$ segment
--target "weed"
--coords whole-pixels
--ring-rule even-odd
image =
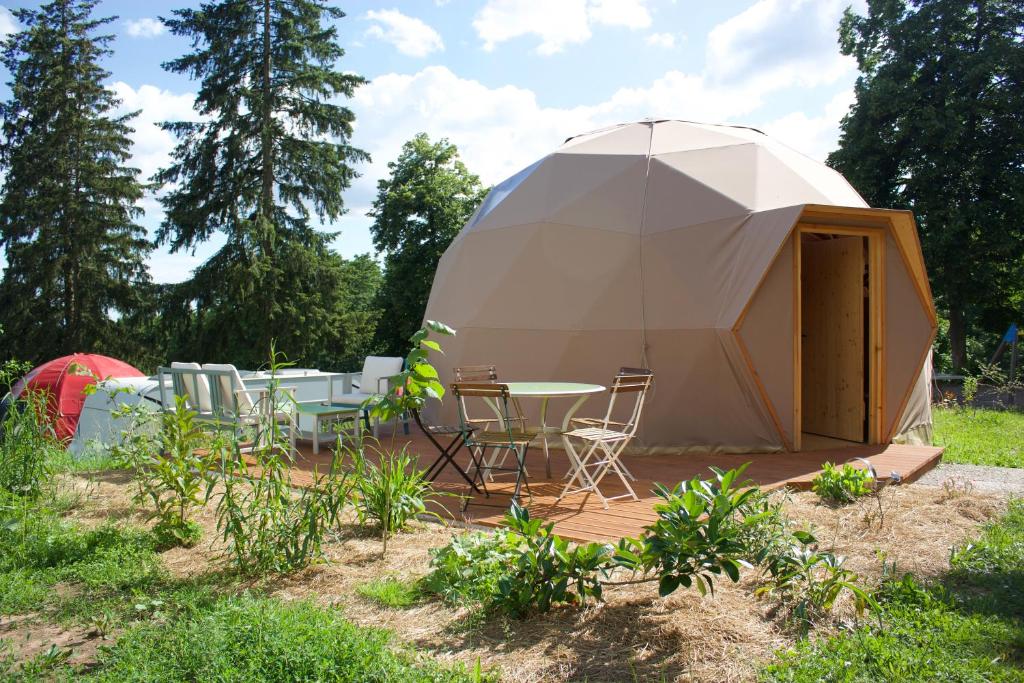
[[[420,600],[421,594],[418,582],[406,582],[392,576],[388,576],[373,580],[358,586],[356,590],[360,595],[386,607],[397,608],[404,608],[414,605]]]
[[[848,463],[843,464],[841,468],[836,466],[832,463],[824,463],[821,473],[812,480],[812,489],[822,499],[831,502],[841,504],[850,503],[862,496],[870,494],[873,489],[874,479],[869,469],[856,468]]]

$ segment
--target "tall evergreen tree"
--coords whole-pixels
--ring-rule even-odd
[[[856,103],[842,123],[841,147],[829,157],[829,163],[843,173],[873,206],[911,209],[918,218],[924,251],[938,305],[948,316],[952,362],[956,368],[964,367],[972,320],[999,332],[1023,312],[1017,309],[1024,288],[1024,109],[1024,5],[1020,0],[869,0],[866,17],[848,10],[840,29],[842,51],[856,57],[861,73],[856,86]]]
[[[0,240],[8,262],[0,287],[0,317],[4,331],[2,353],[36,361],[75,351],[105,351],[116,354],[124,347],[117,318],[136,306],[140,289],[149,281],[144,260],[150,248],[143,229],[134,222],[141,212],[136,203],[144,193],[135,169],[127,167],[133,130],[128,123],[134,114],[115,116],[119,101],[102,83],[110,74],[99,65],[113,37],[96,33],[115,18],[92,18],[97,0],[54,0],[36,9],[15,9],[14,14],[23,29],[3,41],[2,61],[11,74],[11,98],[0,107],[3,129],[0,157],[5,173],[0,198]]]
[[[322,221],[336,219],[345,211],[341,195],[356,175],[351,165],[369,156],[349,144],[354,114],[336,101],[350,96],[365,79],[336,69],[343,52],[331,22],[345,15],[321,0],[221,0],[202,3],[199,8],[178,10],[164,22],[174,34],[191,38],[194,51],[163,66],[202,81],[194,108],[204,117],[201,122],[170,122],[163,126],[179,137],[172,165],[158,173],[156,181],[172,188],[161,200],[167,212],[157,238],[175,250],[192,248],[221,231],[227,243],[181,288],[182,309],[193,324],[192,347],[177,350],[197,358],[216,358],[252,366],[266,360],[272,340],[293,360],[306,361],[340,342],[342,260],[327,247],[334,235],[317,230],[311,223],[311,213]]]
[[[486,195],[478,177],[470,173],[460,158],[457,147],[444,138],[433,144],[424,132],[404,144],[398,159],[388,164],[389,176],[379,181],[377,197],[369,214],[375,221],[371,228],[375,248],[384,253],[385,271],[380,297],[383,324],[378,330],[378,341],[387,353],[402,353],[408,345],[408,338],[421,326],[435,271],[441,256]]]

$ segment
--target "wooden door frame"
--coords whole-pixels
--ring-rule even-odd
[[[868,444],[884,443],[885,367],[884,359],[885,337],[885,285],[884,281],[885,267],[886,229],[879,227],[854,227],[826,225],[800,221],[794,231],[793,294],[794,412],[793,438],[795,451],[800,451],[802,447],[802,285],[801,279],[802,253],[802,235],[806,233],[867,238],[868,248],[869,311],[868,322],[868,366],[866,376],[868,384],[868,403],[866,407],[868,419]]]

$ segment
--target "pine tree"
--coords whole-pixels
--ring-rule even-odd
[[[964,367],[972,322],[998,333],[1020,317],[1019,303],[1024,293],[1024,122],[1024,5],[1018,0],[869,0],[866,17],[848,10],[840,30],[843,53],[856,57],[861,73],[856,86],[856,103],[842,123],[841,147],[828,158],[874,206],[911,209],[917,217],[932,286],[941,310],[948,316],[953,367]]]
[[[369,215],[376,219],[371,229],[375,247],[385,254],[385,274],[380,296],[384,319],[389,325],[378,329],[378,340],[386,352],[402,354],[408,345],[408,338],[421,326],[435,271],[441,256],[486,195],[478,177],[470,173],[460,158],[457,147],[445,139],[432,143],[424,132],[404,144],[398,160],[388,163],[389,177],[378,181],[378,194]]]
[[[194,108],[204,116],[201,122],[171,122],[163,125],[179,137],[172,165],[158,173],[156,182],[173,187],[161,200],[167,212],[157,238],[175,250],[190,249],[220,231],[227,242],[181,289],[185,314],[191,321],[193,345],[178,352],[253,366],[267,359],[272,339],[290,359],[305,362],[340,341],[342,262],[327,246],[334,235],[317,230],[311,223],[312,213],[322,221],[337,219],[344,211],[342,194],[356,175],[351,165],[369,156],[349,144],[355,115],[336,101],[350,96],[365,79],[336,69],[344,53],[329,22],[345,15],[321,0],[222,0],[179,11],[164,21],[172,33],[192,39],[193,52],[165,64],[164,68],[202,81]]]
[[[102,83],[110,75],[98,65],[113,37],[96,32],[115,18],[96,19],[91,16],[97,0],[54,0],[36,9],[17,9],[13,12],[23,29],[3,41],[2,61],[12,76],[10,99],[0,107],[3,129],[0,157],[5,173],[0,198],[0,240],[8,263],[0,287],[0,317],[4,331],[2,354],[37,361],[76,351],[99,351],[117,354],[124,346],[118,318],[134,308],[148,280],[144,259],[150,249],[143,229],[133,221],[142,213],[136,204],[143,194],[136,169],[127,167],[133,130],[128,123],[135,114],[113,115],[120,102]]]

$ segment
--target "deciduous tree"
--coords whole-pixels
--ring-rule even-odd
[[[1024,287],[1024,60],[1024,4],[1017,0],[870,0],[865,17],[848,10],[840,28],[842,52],[856,57],[861,73],[856,85],[856,103],[843,121],[840,148],[829,157],[829,163],[842,172],[873,206],[911,209],[917,217],[930,276],[939,305],[948,315],[953,366],[963,368],[972,323],[985,313],[997,333],[1022,313],[1011,309]]]
[[[433,144],[424,132],[404,144],[398,159],[388,164],[389,176],[379,181],[377,197],[369,214],[375,221],[371,228],[375,247],[384,254],[385,272],[380,297],[383,323],[378,332],[378,340],[387,352],[400,355],[406,350],[409,337],[421,326],[435,271],[440,257],[482,200],[486,193],[477,176],[470,173],[461,160],[456,146],[444,138]]]

